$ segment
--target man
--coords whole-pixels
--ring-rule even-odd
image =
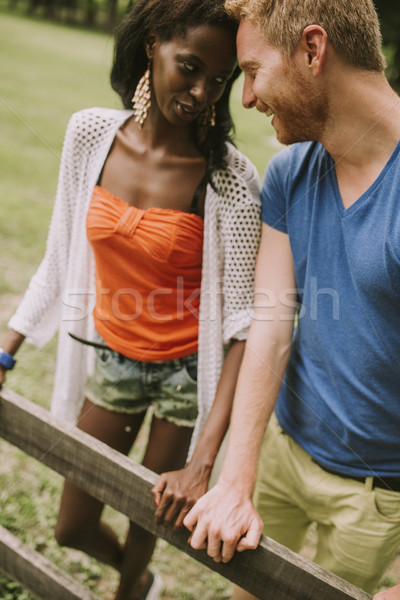
[[[263,182],[263,234],[256,271],[255,313],[237,386],[226,459],[217,485],[199,500],[183,522],[192,532],[192,548],[205,548],[216,561],[229,561],[235,551],[256,547],[264,524],[264,533],[294,550],[300,552],[310,523],[317,522],[319,538],[315,562],[371,593],[400,545],[400,320],[400,100],[385,80],[378,19],[371,0],[227,0],[226,6],[240,21],[237,43],[239,63],[245,74],[243,105],[273,116],[278,140],[290,146],[272,159]],[[262,522],[252,502],[261,445],[258,480],[255,500]],[[253,596],[236,589],[234,598],[244,600]],[[292,330],[298,308],[298,325]]]
[[[375,595],[373,600],[400,600],[400,585],[398,585],[391,588],[389,589],[379,593]]]

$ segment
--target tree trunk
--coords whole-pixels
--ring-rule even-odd
[[[109,30],[113,30],[117,21],[118,15],[118,0],[109,0],[108,3],[108,20],[107,25]]]
[[[86,25],[90,26],[91,27],[95,25],[96,23],[97,10],[96,1],[94,0],[87,0],[86,12],[85,21]]]

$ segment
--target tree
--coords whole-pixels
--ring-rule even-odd
[[[390,82],[396,91],[400,92],[400,11],[396,0],[375,0],[375,4],[380,18],[384,48],[388,59],[388,64],[387,75]]]
[[[118,0],[109,0],[108,3],[108,23],[111,30],[115,25],[117,21],[118,13]]]

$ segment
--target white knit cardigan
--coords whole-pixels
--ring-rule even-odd
[[[93,339],[94,325],[92,314],[95,302],[94,258],[86,234],[86,215],[93,190],[118,129],[132,115],[132,111],[97,108],[80,111],[72,116],[67,128],[62,154],[56,198],[44,258],[32,279],[21,303],[9,323],[9,327],[25,335],[29,342],[41,347],[59,330],[57,362],[51,408],[55,416],[72,424],[76,422],[83,400],[87,375],[93,372],[94,356],[93,350],[71,339],[68,332],[87,339]],[[199,325],[198,397],[199,413],[192,441],[192,450],[205,423],[214,399],[224,357],[224,346],[232,339],[245,339],[251,319],[251,310],[254,288],[254,268],[260,233],[260,207],[258,174],[252,163],[235,148],[229,144],[228,167],[215,173],[213,178],[218,194],[209,184],[206,191],[203,260]]]

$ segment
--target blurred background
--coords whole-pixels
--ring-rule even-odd
[[[27,15],[31,17],[42,18],[61,23],[108,31],[112,31],[121,16],[134,4],[134,0],[0,0],[0,7],[13,12]],[[397,0],[374,0],[381,22],[382,28],[383,42],[388,60],[388,68],[387,75],[393,86],[400,91],[400,13]]]

